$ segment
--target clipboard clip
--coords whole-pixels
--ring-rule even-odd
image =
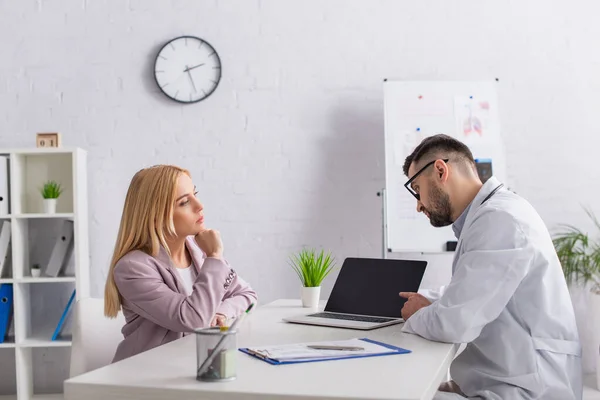
[[[264,360],[270,359],[269,358],[269,357],[263,353],[253,350],[249,348],[245,350],[247,351],[247,352],[255,356]]]

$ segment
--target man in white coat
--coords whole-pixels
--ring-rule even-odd
[[[410,178],[405,186],[417,200],[417,210],[424,213],[435,228],[452,224],[458,243],[453,264],[452,278],[440,298],[430,300],[418,293],[401,293],[407,300],[402,310],[402,316],[406,321],[403,330],[435,341],[466,344],[466,348],[452,363],[450,373],[453,380],[441,385],[436,399],[469,398],[515,400],[524,399],[569,400],[582,398],[581,348],[572,305],[560,264],[547,228],[533,207],[525,200],[507,189],[493,176],[483,184],[478,176],[471,151],[462,143],[444,134],[425,138],[405,161],[404,172]]]

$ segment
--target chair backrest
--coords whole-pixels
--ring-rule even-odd
[[[104,316],[104,300],[96,298],[86,298],[77,301],[74,308],[73,321],[73,336],[70,366],[70,378],[110,364],[114,356],[117,346],[123,339],[121,329],[126,322],[121,312],[116,319],[110,319]]]

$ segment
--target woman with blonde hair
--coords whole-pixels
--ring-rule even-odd
[[[229,318],[235,318],[257,299],[256,293],[240,278],[223,257],[223,247],[219,233],[204,226],[203,206],[196,197],[195,187],[187,170],[172,165],[157,165],[137,172],[132,179],[126,197],[116,244],[105,288],[105,316],[115,318],[121,309],[127,322],[122,330],[125,339],[118,346],[113,362],[118,361],[182,337],[195,329],[210,326],[223,326]]]

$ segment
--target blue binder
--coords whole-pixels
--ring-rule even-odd
[[[0,287],[0,343],[3,343],[8,332],[10,325],[12,314],[13,293],[13,289],[12,284],[1,284]]]
[[[67,315],[70,308],[75,297],[75,288],[65,308],[57,326],[52,337],[52,341],[56,341],[59,337],[59,335],[62,329]]]
[[[345,359],[373,357],[403,354],[411,353],[411,351],[409,350],[383,343],[366,338],[361,338],[361,340],[382,346],[389,349],[391,351],[374,354],[358,355],[348,355],[332,358],[329,357],[325,358],[316,358],[308,360],[292,361],[281,361],[266,357],[262,357],[256,354],[249,352],[247,348],[240,348],[239,351],[264,361],[270,364],[275,365],[293,364],[315,362],[339,360]]]

